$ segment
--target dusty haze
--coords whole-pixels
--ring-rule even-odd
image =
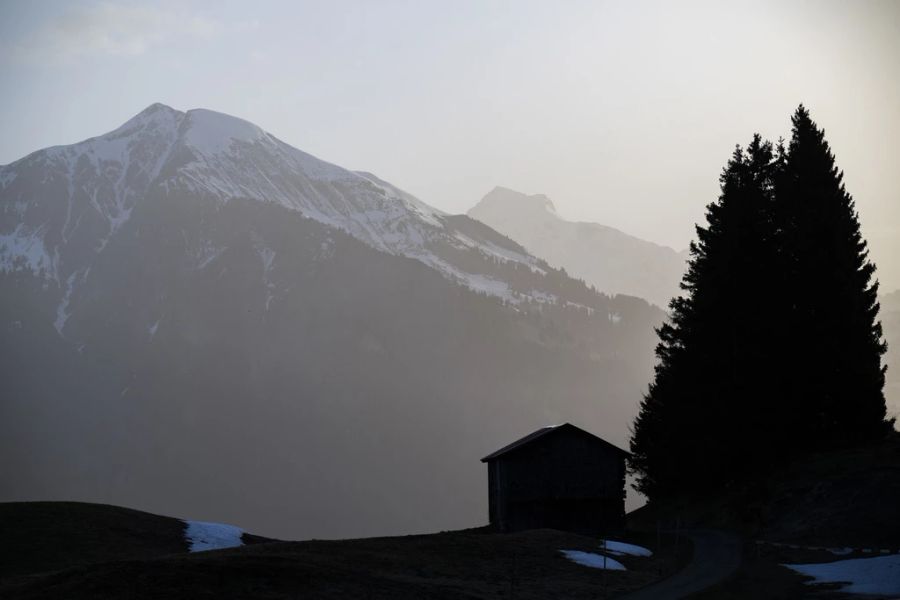
[[[900,288],[900,83],[900,3],[882,2],[672,3],[622,2],[380,2],[136,3],[112,2],[0,4],[0,327],[0,499],[71,498],[129,505],[162,513],[239,523],[254,531],[284,537],[381,535],[473,526],[486,518],[485,474],[479,457],[537,427],[570,420],[622,446],[653,369],[654,333],[704,207],[718,195],[718,176],[736,143],[747,143],[755,130],[772,139],[789,134],[791,112],[803,101],[826,131],[856,202],[885,293]],[[900,304],[895,291],[882,312],[892,349],[887,393],[892,414],[900,412]]]
[[[598,222],[680,251],[687,246],[705,204],[716,195],[718,174],[735,143],[745,143],[753,130],[774,138],[789,132],[788,115],[802,100],[825,128],[855,197],[885,291],[900,288],[900,201],[900,149],[891,141],[900,138],[900,6],[895,2],[568,2],[563,9],[550,2],[344,2],[176,3],[84,2],[4,3],[0,9],[1,164],[44,146],[79,140],[116,126],[157,99],[174,106],[202,106],[245,117],[292,144],[338,164],[371,170],[449,213],[464,213],[495,185],[551,196],[563,218]]]

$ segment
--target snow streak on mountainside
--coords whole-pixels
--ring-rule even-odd
[[[687,252],[676,252],[670,248],[648,242],[600,224],[566,221],[558,215],[550,199],[541,194],[530,196],[498,186],[468,212],[469,216],[486,224],[521,244],[531,253],[558,268],[563,268],[605,293],[620,293],[642,297],[662,307],[666,307],[670,299],[679,293],[678,284],[686,267]]]
[[[548,297],[548,290],[517,289],[483,270],[460,264],[459,252],[476,251],[488,262],[508,262],[541,273],[540,263],[507,239],[484,240],[462,231],[446,215],[369,173],[357,173],[329,164],[284,143],[247,121],[200,108],[183,112],[155,103],[114,131],[80,143],[38,151],[10,165],[0,167],[0,192],[17,199],[4,204],[0,220],[0,270],[28,269],[65,286],[74,272],[88,268],[86,264],[60,264],[64,246],[72,244],[86,246],[99,253],[128,220],[136,204],[144,200],[152,188],[160,187],[170,194],[184,192],[225,202],[238,198],[278,204],[319,222],[341,230],[383,252],[414,258],[441,272],[446,277],[475,290],[500,297],[509,302]],[[23,190],[32,189],[38,177],[46,194],[31,198]],[[62,202],[66,207],[63,222],[53,222],[54,207]]]

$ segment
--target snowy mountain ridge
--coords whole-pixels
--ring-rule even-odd
[[[51,176],[60,198],[22,198],[2,206],[6,217],[0,225],[0,269],[8,271],[20,268],[38,272],[62,286],[74,270],[60,265],[60,248],[68,245],[85,218],[100,217],[102,231],[91,242],[98,253],[129,219],[133,208],[155,188],[163,188],[167,194],[183,191],[224,202],[238,198],[278,204],[314,220],[343,231],[378,250],[419,260],[465,286],[516,303],[521,297],[502,281],[460,268],[435,248],[440,245],[461,249],[475,249],[493,260],[518,263],[540,273],[539,261],[515,246],[471,237],[449,223],[446,214],[368,173],[350,171],[321,160],[286,144],[248,121],[205,109],[178,111],[162,104],[153,104],[112,132],[71,145],[50,147],[0,168],[0,191],[16,194],[15,188],[29,170]],[[55,228],[41,217],[43,203],[67,202],[65,220]]]

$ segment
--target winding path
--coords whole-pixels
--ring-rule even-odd
[[[683,598],[706,589],[728,578],[737,570],[741,562],[742,545],[739,537],[733,534],[716,530],[691,530],[684,532],[693,542],[693,558],[685,569],[666,579],[621,597],[620,600],[655,600],[660,599],[671,600]]]

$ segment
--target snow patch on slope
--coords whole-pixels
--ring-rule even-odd
[[[229,151],[235,142],[253,143],[267,138],[267,134],[262,129],[248,121],[206,109],[195,109],[187,112],[188,129],[185,135],[185,142],[193,148],[206,155],[214,155]]]
[[[785,564],[783,566],[814,579],[809,584],[844,583],[839,591],[854,594],[889,595],[900,594],[900,554],[893,555],[844,560],[827,563],[809,564]]]
[[[447,215],[446,213],[428,205],[412,195],[382,180],[376,176],[370,173],[357,171],[354,174],[366,180],[381,190],[385,197],[397,199],[411,212],[415,214],[428,224],[438,228],[445,228],[441,218]]]
[[[481,274],[469,273],[455,267],[431,253],[410,256],[416,259],[441,273],[445,277],[474,291],[497,297],[509,303],[516,304],[521,301],[510,288],[507,283]]]
[[[44,226],[31,230],[21,222],[12,232],[5,234],[0,234],[0,272],[11,272],[19,270],[26,270],[50,278],[56,278],[55,262],[47,251],[44,244]]]
[[[263,264],[264,270],[267,274],[271,270],[272,264],[276,255],[275,251],[267,247],[257,248],[257,251],[261,259]]]
[[[243,545],[242,536],[244,531],[234,525],[186,520],[185,538],[190,545],[190,552],[196,552],[236,547]]]
[[[162,319],[162,316],[152,324],[148,326],[148,331],[151,341],[155,335],[156,331],[157,331]]]
[[[550,304],[554,304],[558,302],[558,298],[556,295],[545,292],[538,290],[532,289],[528,296],[534,301],[539,303]]]
[[[59,335],[63,336],[63,328],[70,315],[69,305],[77,273],[72,272],[66,282],[66,288],[62,299],[57,307],[57,314],[54,322],[54,326]]]
[[[273,263],[276,256],[276,252],[257,241],[254,245],[256,251],[261,260],[263,269],[263,275],[262,280],[265,290],[266,295],[265,302],[265,311],[269,310],[271,303],[275,296],[276,285],[270,278]]]
[[[4,167],[0,167],[0,189],[4,189],[16,179],[17,175],[17,171]]]

